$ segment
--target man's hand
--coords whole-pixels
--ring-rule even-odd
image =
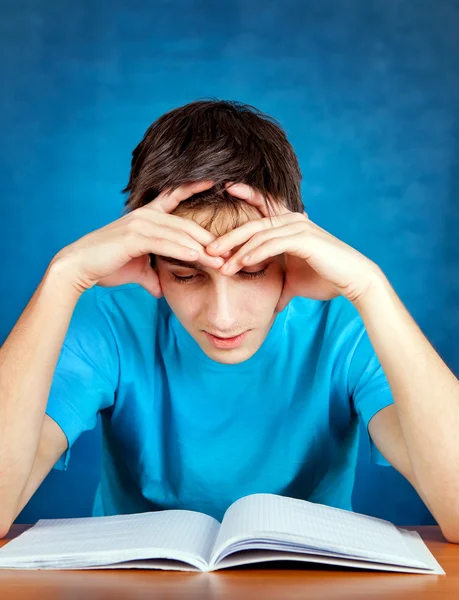
[[[63,276],[70,278],[74,287],[81,293],[97,284],[106,287],[116,286],[136,282],[158,299],[163,295],[158,276],[150,264],[150,254],[160,254],[185,261],[198,260],[208,267],[219,268],[225,260],[220,257],[210,257],[204,248],[214,240],[215,236],[192,220],[171,214],[180,203],[194,194],[210,188],[215,184],[211,181],[200,181],[183,185],[173,191],[165,190],[154,200],[102,228],[88,234],[58,252],[52,262],[60,265]]]
[[[230,276],[247,266],[257,264],[270,257],[285,254],[285,274],[283,291],[276,310],[282,311],[293,297],[300,296],[321,300],[328,300],[341,294],[354,303],[367,292],[375,278],[381,276],[382,272],[376,264],[356,250],[312,222],[305,213],[294,213],[281,206],[270,219],[267,215],[262,194],[247,185],[238,183],[227,186],[227,190],[231,195],[245,200],[258,208],[265,218],[252,220],[220,237],[206,248],[207,252],[214,256],[221,256],[236,247],[242,245],[220,269],[221,274]]]

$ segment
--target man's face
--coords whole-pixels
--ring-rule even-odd
[[[260,264],[248,267],[229,277],[221,274],[218,270],[196,264],[192,267],[186,263],[181,266],[174,260],[157,256],[156,261],[156,268],[165,299],[180,322],[208,356],[219,363],[234,364],[247,360],[260,348],[272,325],[276,315],[275,308],[282,292],[284,271],[283,255],[266,259]],[[216,235],[232,229],[225,224],[229,219],[223,210],[217,217],[209,230]],[[247,206],[241,214],[239,225],[248,220],[263,218],[256,207]],[[209,214],[200,212],[192,217],[201,226]],[[224,340],[220,338],[236,338]],[[238,251],[238,246],[232,252]]]

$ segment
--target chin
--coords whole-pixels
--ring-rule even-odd
[[[250,350],[246,348],[238,348],[231,350],[221,350],[214,348],[206,349],[202,348],[207,355],[207,356],[216,362],[223,364],[237,364],[245,361],[252,357],[256,350]]]

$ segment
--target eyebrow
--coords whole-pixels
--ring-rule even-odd
[[[205,270],[204,266],[198,262],[188,261],[184,261],[170,257],[159,255],[157,257],[165,262],[174,265],[186,268],[193,269],[201,271]]]

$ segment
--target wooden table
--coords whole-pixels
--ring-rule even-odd
[[[314,599],[332,600],[337,599],[373,599],[410,600],[459,598],[459,545],[446,543],[438,527],[406,527],[418,530],[428,546],[446,572],[447,576],[369,572],[346,568],[309,566],[305,563],[297,563],[293,569],[290,563],[267,563],[212,573],[198,573],[144,570],[50,571],[0,570],[0,600],[42,599],[113,600],[124,598],[134,599],[193,598],[201,600],[209,598],[263,600]],[[31,525],[14,525],[7,538],[0,540],[0,547],[27,529]]]

